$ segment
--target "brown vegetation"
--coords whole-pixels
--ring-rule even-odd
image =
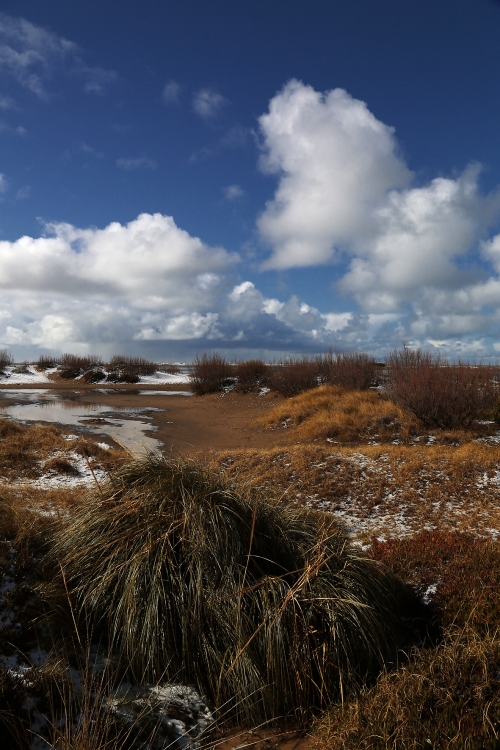
[[[460,361],[455,364],[450,364],[438,354],[404,349],[393,353],[387,360],[388,376],[387,390],[392,399],[402,407],[411,411],[429,428],[455,429],[468,428],[478,419],[489,417],[499,395],[499,368],[488,366],[474,366]]]
[[[398,625],[395,581],[351,547],[343,530],[332,516],[277,501],[268,493],[248,492],[240,483],[237,487],[198,463],[150,456],[129,462],[76,508],[67,527],[57,538],[51,555],[56,567],[60,565],[79,612],[97,623],[108,622],[112,638],[137,677],[162,677],[194,683],[219,708],[247,721],[258,721],[289,717],[306,721],[314,710],[350,692],[393,655]]]
[[[317,439],[329,439],[341,443],[349,443],[375,439],[379,442],[398,439],[406,442],[416,433],[418,424],[415,418],[375,391],[352,391],[336,386],[326,385],[303,393],[280,404],[269,414],[260,419],[258,423],[265,424],[274,429],[287,428],[295,428],[294,434],[297,439],[306,442]]]
[[[232,382],[234,375],[234,369],[227,361],[227,360],[216,352],[209,356],[205,351],[201,357],[196,355],[191,373],[191,390],[197,395],[202,395],[221,391]]]
[[[0,373],[2,373],[5,367],[13,363],[13,359],[12,356],[9,351],[5,349],[1,349],[0,352]]]
[[[332,708],[317,722],[313,732],[313,748],[320,750],[397,750],[401,748],[415,750],[429,746],[449,750],[456,747],[478,750],[498,748],[500,733],[500,639],[498,629],[500,606],[498,591],[500,580],[500,544],[465,535],[439,532],[422,532],[413,538],[374,544],[373,554],[415,587],[422,594],[432,590],[434,611],[445,629],[442,643],[435,648],[415,650],[409,664],[394,672],[383,675],[374,686],[349,703]]]
[[[261,360],[254,359],[252,360],[242,361],[238,362],[234,370],[234,374],[237,379],[237,390],[245,393],[250,392],[256,392],[261,388],[268,385],[269,381],[269,366]]]
[[[253,485],[266,487],[283,494],[289,502],[297,502],[337,513],[354,529],[357,538],[368,542],[373,534],[381,537],[408,536],[427,528],[458,529],[489,537],[489,529],[500,529],[500,483],[496,480],[500,458],[500,447],[475,443],[467,443],[461,446],[397,446],[393,445],[352,447],[303,445],[269,450],[219,451],[211,457],[216,465],[222,467],[229,478],[236,477]]]

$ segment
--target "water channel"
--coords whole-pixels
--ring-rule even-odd
[[[84,432],[99,436],[108,436],[134,453],[138,453],[161,448],[161,442],[153,436],[157,428],[152,422],[152,412],[166,411],[158,407],[148,406],[131,407],[113,404],[113,389],[95,389],[101,394],[109,395],[109,404],[88,402],[88,393],[84,402],[80,391],[60,392],[43,389],[0,389],[0,416],[26,423],[33,422],[55,423],[72,427],[79,432]],[[135,393],[143,395],[176,395],[191,396],[190,391],[155,391],[139,390]]]

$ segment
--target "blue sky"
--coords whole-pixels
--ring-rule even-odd
[[[226,0],[155,1],[103,0],[3,0],[0,21],[0,346],[23,358],[46,352],[136,353],[159,359],[188,359],[202,350],[217,349],[232,357],[323,351],[328,347],[369,351],[381,356],[402,343],[441,349],[453,357],[498,357],[500,347],[500,4],[491,0],[368,0],[241,2]]]

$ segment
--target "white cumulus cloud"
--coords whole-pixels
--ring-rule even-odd
[[[263,269],[282,269],[343,261],[337,288],[356,302],[346,333],[357,328],[360,342],[377,338],[399,345],[403,339],[416,345],[430,343],[461,353],[472,347],[480,356],[492,348],[500,320],[500,235],[490,237],[500,219],[500,188],[486,195],[479,186],[480,166],[474,163],[457,176],[436,178],[419,185],[400,154],[394,130],[374,117],[366,105],[340,88],[322,93],[294,79],[271,99],[268,112],[259,118],[262,140],[261,170],[279,176],[274,198],[268,202],[257,223],[261,238],[272,248]]]
[[[263,237],[273,248],[273,254],[264,266],[268,268],[285,268],[329,262],[338,247],[350,243],[354,238],[361,241],[373,233],[376,223],[373,212],[384,200],[389,190],[404,187],[410,183],[411,174],[399,155],[393,129],[377,120],[364,103],[351,97],[345,90],[338,89],[322,94],[296,80],[292,80],[270,101],[269,112],[260,117],[259,122],[264,141],[260,168],[281,178],[275,195],[259,218],[258,227]]]

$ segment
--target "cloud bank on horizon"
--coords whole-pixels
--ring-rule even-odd
[[[352,300],[351,309],[336,313],[320,310],[295,295],[284,301],[261,293],[256,282],[245,279],[241,256],[222,247],[212,247],[177,226],[172,216],[143,213],[127,224],[112,223],[103,228],[81,228],[65,223],[46,224],[43,236],[0,242],[0,346],[55,350],[108,352],[143,347],[153,349],[170,341],[190,352],[211,348],[274,353],[324,350],[328,345],[384,352],[405,341],[418,345],[442,346],[453,355],[494,355],[500,348],[495,339],[500,321],[500,234],[494,234],[500,218],[500,189],[484,194],[479,187],[480,165],[469,165],[456,177],[439,177],[420,185],[400,153],[394,129],[377,119],[366,104],[340,88],[322,93],[299,81],[291,80],[270,100],[268,111],[259,118],[261,155],[258,168],[278,179],[275,193],[256,219],[256,232],[267,254],[260,265],[261,273],[300,267],[323,266],[336,280],[339,293]],[[49,96],[46,81],[54,58],[68,60],[68,69],[81,79],[84,90],[96,93],[117,76],[113,72],[87,66],[77,46],[25,22],[12,23],[0,15],[0,65],[41,100]],[[214,89],[201,89],[193,95],[192,110],[204,120],[214,119],[228,102]],[[133,156],[116,161],[121,170],[155,169],[154,160]],[[162,94],[166,103],[177,103],[181,86],[170,80]],[[236,183],[225,188],[225,199],[232,202],[245,194]],[[7,191],[8,181],[3,174],[0,190]]]

